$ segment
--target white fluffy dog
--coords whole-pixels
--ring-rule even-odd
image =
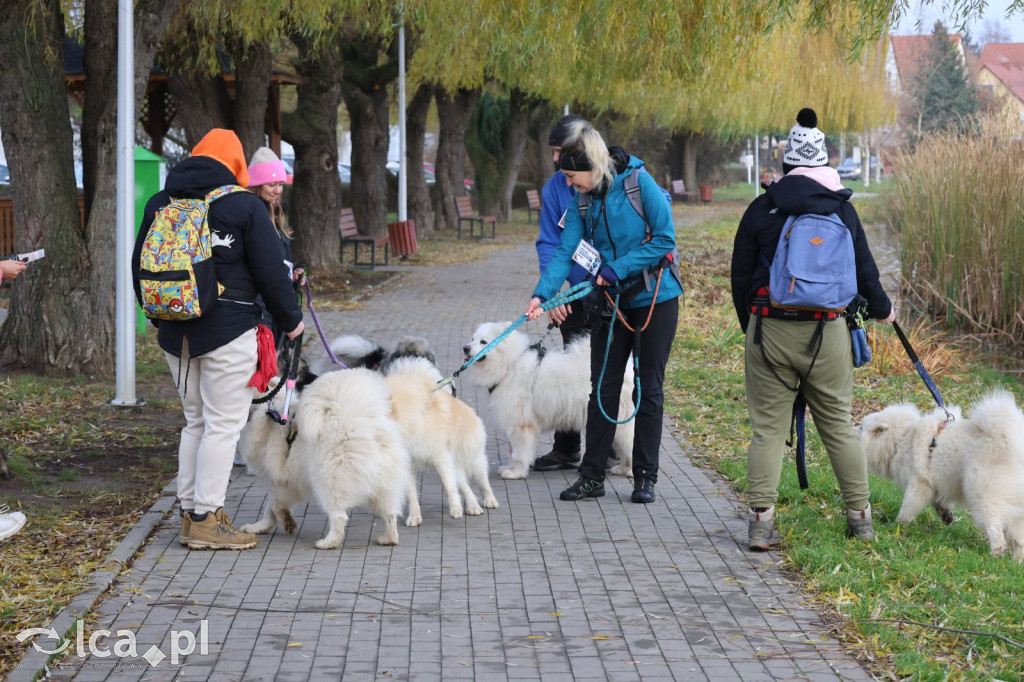
[[[491,404],[500,428],[507,432],[511,448],[511,464],[499,468],[499,474],[506,479],[525,479],[537,455],[537,441],[540,433],[553,430],[585,430],[590,391],[590,336],[574,340],[566,349],[548,350],[541,356],[522,332],[514,331],[466,371],[467,378],[475,384],[487,388],[491,394]],[[615,474],[632,476],[632,454],[634,420],[616,427],[613,449],[621,462],[610,471]],[[480,324],[463,350],[467,361],[504,331],[510,322]],[[627,366],[618,409],[620,419],[632,414],[633,370]]]
[[[904,497],[897,521],[909,524],[929,504],[933,504],[945,523],[952,522],[951,508],[957,506],[967,509],[975,522],[987,535],[992,555],[1002,555],[1009,548],[1017,562],[1024,561],[1024,442],[1024,417],[1010,393],[998,391],[987,396],[974,406],[968,419],[956,419],[948,423],[940,409],[924,417],[912,405],[895,405],[866,417],[860,427],[870,473],[893,480],[904,489]]]
[[[398,422],[415,468],[430,467],[437,472],[449,505],[450,517],[460,519],[464,512],[473,517],[484,513],[469,484],[470,477],[480,486],[486,508],[497,508],[498,504],[488,480],[488,463],[485,451],[486,431],[483,423],[473,409],[444,390],[434,390],[442,375],[428,358],[410,356],[392,361],[384,380],[391,390],[392,417]],[[423,521],[414,477],[408,488],[409,513],[405,522],[407,526],[417,526]]]
[[[288,508],[312,498],[328,513],[328,533],[314,544],[320,549],[333,549],[342,545],[351,507],[367,505],[385,521],[385,534],[376,541],[382,545],[398,544],[397,521],[411,477],[411,463],[397,424],[389,416],[391,408],[389,391],[379,374],[365,368],[327,373],[304,389],[300,399],[293,398],[294,441],[288,446],[290,427],[281,426],[264,415],[255,414],[243,432],[241,453],[253,472],[268,483],[271,492],[263,516],[258,522],[243,526],[241,531],[260,534],[271,532],[279,521],[290,534],[296,528]]]

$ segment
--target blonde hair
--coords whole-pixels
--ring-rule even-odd
[[[567,133],[562,146],[562,154],[582,151],[590,162],[595,188],[603,186],[606,182],[610,185],[615,174],[614,162],[602,137],[587,120],[577,120],[569,123],[567,127]]]

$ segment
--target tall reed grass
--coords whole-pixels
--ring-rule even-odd
[[[913,152],[899,157],[899,170],[891,186],[890,221],[899,235],[906,296],[922,305],[925,312],[956,330],[998,337],[1012,343],[1024,336],[1024,185],[1024,151],[1020,127],[984,118],[973,132],[938,134],[921,142]]]

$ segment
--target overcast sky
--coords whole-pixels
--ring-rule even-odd
[[[1010,42],[1024,42],[1024,14],[1019,12],[1008,18],[1004,17],[1010,4],[1006,2],[990,2],[979,20],[968,23],[966,27],[970,33],[972,40],[980,45],[987,32],[987,28],[992,25],[1001,26],[1004,33],[1008,33]],[[922,8],[921,2],[912,2],[909,12],[894,29],[893,33],[901,35],[930,34],[936,20],[942,20],[951,33],[959,32],[955,25],[956,21],[944,10],[942,0],[938,0]],[[920,26],[915,25],[920,19]]]

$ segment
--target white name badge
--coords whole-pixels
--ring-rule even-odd
[[[586,240],[581,240],[578,245],[573,255],[573,261],[580,265],[593,275],[597,275],[601,264],[601,257],[599,251]]]

